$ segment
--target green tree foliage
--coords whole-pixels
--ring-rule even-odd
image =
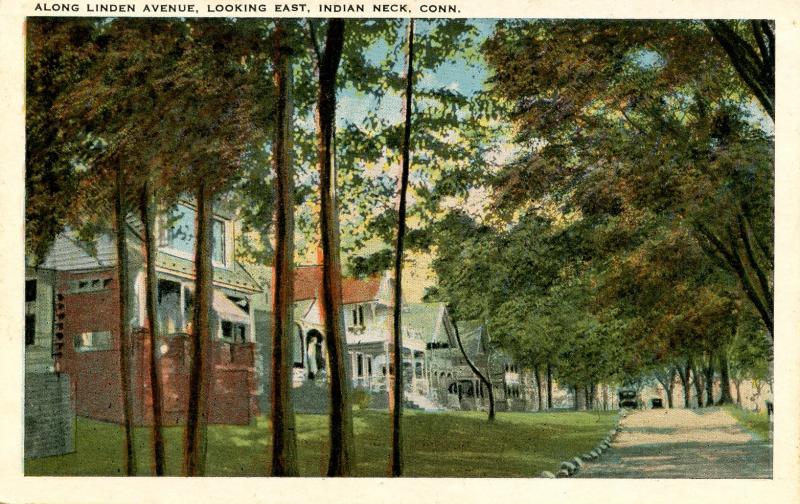
[[[703,250],[708,260],[739,282],[740,290],[760,313],[771,334],[772,320],[772,250],[769,241],[772,229],[772,137],[760,129],[746,92],[719,46],[707,44],[708,34],[702,22],[575,21],[503,22],[485,48],[494,70],[497,96],[512,103],[518,143],[524,147],[517,158],[502,169],[495,183],[498,204],[511,208],[529,208],[542,201],[554,201],[583,222],[594,263],[604,256],[611,261],[659,243],[658,234],[672,234],[683,239],[679,246]]]
[[[705,24],[697,22],[557,21],[501,21],[483,49],[493,71],[491,92],[511,112],[518,154],[498,170],[492,183],[497,223],[480,224],[463,214],[452,214],[437,231],[434,267],[440,283],[430,296],[448,300],[460,317],[487,319],[493,336],[529,367],[555,362],[562,383],[591,388],[600,381],[634,382],[656,370],[694,362],[696,370],[713,374],[718,351],[731,343],[731,327],[741,299],[748,301],[771,335],[772,271],[773,146],[770,132],[761,130],[758,112],[750,104],[749,92],[719,45],[712,44]]]
[[[68,125],[54,119],[53,108],[63,94],[68,93],[74,84],[82,79],[91,64],[94,47],[94,20],[77,20],[71,23],[64,23],[55,19],[38,19],[28,23],[26,53],[26,187],[26,253],[38,263],[42,260],[56,236],[74,217],[74,198],[78,184],[75,166],[81,162],[85,151],[83,142],[72,134]],[[58,205],[53,205],[54,200],[60,201]]]

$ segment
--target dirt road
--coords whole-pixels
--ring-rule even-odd
[[[772,447],[770,442],[758,439],[742,428],[730,414],[718,407],[698,410],[665,409],[631,412],[622,422],[623,430],[617,436],[609,449],[596,461],[587,463],[575,476],[585,478],[770,478],[772,474]]]

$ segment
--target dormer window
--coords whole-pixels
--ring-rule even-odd
[[[160,237],[162,246],[175,255],[189,259],[193,259],[194,255],[196,235],[196,213],[195,209],[183,204],[178,204],[169,211],[161,230]],[[226,226],[223,220],[215,218],[212,221],[212,262],[220,266],[225,266],[226,262]]]
[[[363,305],[357,305],[352,308],[351,314],[352,312],[352,327],[364,327],[364,309]]]

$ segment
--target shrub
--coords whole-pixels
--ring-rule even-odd
[[[352,405],[362,411],[367,409],[371,402],[371,395],[368,391],[361,389],[354,389],[352,397]]]

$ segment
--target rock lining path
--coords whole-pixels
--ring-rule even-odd
[[[759,439],[741,426],[727,411],[717,408],[695,410],[675,409],[662,409],[631,412],[621,423],[622,429],[600,460],[587,463],[576,476],[583,478],[772,478],[772,446],[770,442]]]

